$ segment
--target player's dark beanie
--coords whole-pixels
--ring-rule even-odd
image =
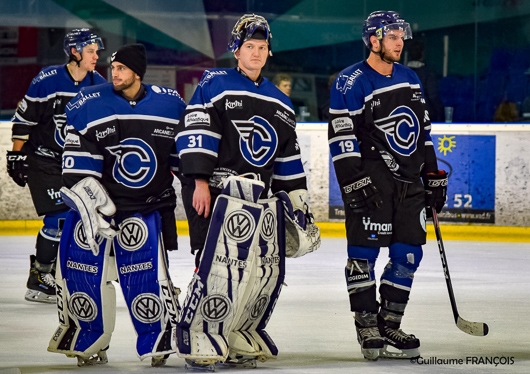
[[[123,64],[135,72],[140,78],[142,81],[145,74],[147,62],[146,61],[146,52],[145,48],[143,44],[128,44],[121,47],[115,52],[111,55],[111,63],[115,61],[119,62]]]

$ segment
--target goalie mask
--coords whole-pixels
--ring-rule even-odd
[[[232,52],[237,51],[242,46],[244,42],[250,39],[257,39],[266,40],[269,47],[269,55],[272,56],[270,41],[272,34],[267,20],[261,16],[253,14],[245,14],[237,21],[232,30],[230,40],[227,49]]]
[[[409,23],[405,22],[396,11],[376,11],[371,13],[365,21],[363,27],[362,38],[366,46],[371,50],[370,36],[375,35],[378,40],[382,40],[387,33],[394,30],[399,30],[404,32],[404,40],[411,39],[412,37],[412,32]]]
[[[101,50],[105,49],[104,44],[101,38],[97,35],[93,33],[90,29],[86,28],[80,29],[74,29],[65,35],[63,43],[63,49],[66,55],[72,59],[71,48],[76,48],[78,53],[82,54],[83,48],[88,45],[93,44],[97,44],[100,51]]]

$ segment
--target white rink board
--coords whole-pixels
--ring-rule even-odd
[[[495,225],[502,226],[530,226],[530,200],[527,196],[530,177],[530,152],[527,151],[530,146],[530,125],[522,124],[433,124],[433,134],[496,135],[496,159],[495,180]],[[305,169],[308,174],[310,200],[311,208],[317,221],[328,221],[329,181],[329,150],[327,140],[327,125],[323,123],[298,124],[297,130]],[[34,210],[28,189],[19,187],[11,181],[6,172],[4,159],[0,164],[0,220],[38,219]],[[11,122],[0,122],[0,147],[6,150],[11,149]],[[180,187],[177,180],[175,184],[179,201],[177,209],[177,219],[185,219],[180,198]]]

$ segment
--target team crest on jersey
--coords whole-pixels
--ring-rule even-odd
[[[121,141],[119,145],[106,148],[115,157],[115,161],[112,172],[113,176],[117,182],[122,184],[130,188],[144,188],[153,178],[157,169],[157,163],[154,151],[144,140],[137,138],[128,138]]]
[[[400,106],[390,113],[388,117],[375,121],[375,126],[384,133],[388,144],[392,150],[401,155],[408,156],[415,152],[417,148],[418,139],[420,134],[420,123],[415,113],[408,107],[404,106]]]
[[[271,161],[276,152],[278,145],[278,136],[275,129],[273,127],[267,120],[259,116],[254,116],[247,121],[232,121],[240,135],[240,139],[239,143],[241,152],[245,160],[251,164],[260,167],[264,166]]]

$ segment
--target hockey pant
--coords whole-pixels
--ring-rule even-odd
[[[240,354],[255,357],[263,361],[276,356],[278,351],[273,341],[264,330],[272,313],[283,283],[285,271],[285,234],[283,206],[277,198],[257,202],[257,198],[249,199],[247,194],[239,194],[234,189],[226,188],[216,200],[200,264],[189,286],[187,295],[178,324],[177,335],[179,356],[205,362],[225,361],[230,356]]]
[[[175,292],[167,271],[167,261],[162,244],[160,215],[156,212],[144,217],[138,214],[123,220],[120,225],[120,233],[113,239],[98,239],[100,250],[98,256],[94,255],[87,244],[79,215],[74,210],[68,214],[61,239],[56,277],[57,285],[57,304],[60,325],[49,343],[48,351],[63,353],[70,357],[78,356],[87,359],[108,347],[115,324],[116,308],[115,288],[111,282],[118,277],[123,293],[137,336],[136,350],[140,359],[150,356],[158,356],[175,352],[174,336],[178,314]],[[110,255],[113,246],[115,257]]]

